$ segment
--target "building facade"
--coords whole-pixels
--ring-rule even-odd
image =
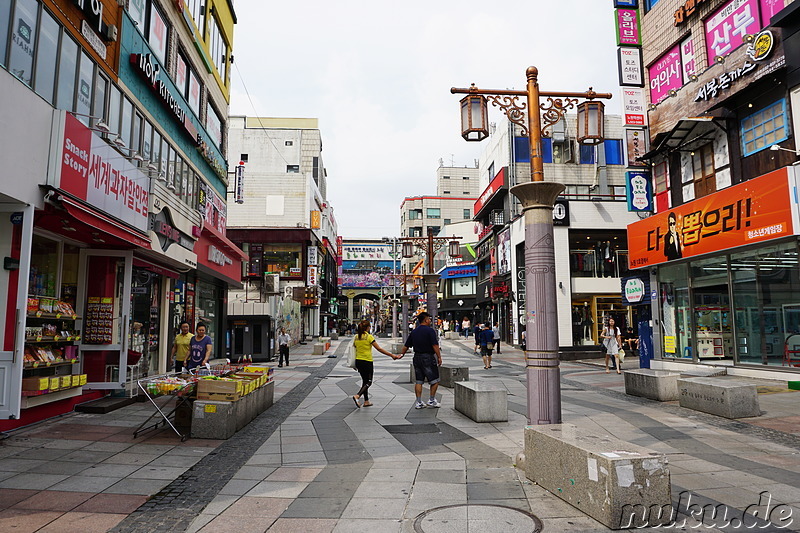
[[[0,187],[4,216],[3,249],[7,261],[0,282],[4,287],[2,365],[0,428],[13,427],[70,410],[74,404],[107,394],[133,394],[137,378],[169,369],[172,337],[181,321],[207,323],[217,357],[226,354],[224,311],[219,301],[229,283],[238,283],[242,252],[225,237],[227,167],[223,157],[228,99],[228,67],[236,16],[229,1],[172,3],[149,0],[130,1],[124,9],[117,1],[88,2],[16,0],[0,5],[0,82],[6,99],[2,137]]]
[[[241,178],[231,182],[228,196],[237,200],[231,204],[228,234],[249,256],[241,274],[245,288],[229,292],[228,305],[235,357],[251,354],[255,359],[272,357],[276,332],[283,327],[296,343],[307,337],[327,335],[334,326],[338,310],[337,226],[333,210],[327,199],[327,173],[322,160],[322,139],[316,118],[279,118],[234,116],[229,119],[229,161],[241,169]]]
[[[648,282],[653,316],[653,368],[684,368],[686,364],[713,364],[727,367],[729,373],[780,377],[780,371],[796,372],[800,365],[797,316],[798,282],[798,229],[796,151],[798,84],[797,33],[800,9],[795,1],[707,1],[700,4],[662,1],[641,11],[645,91],[648,103],[650,151],[642,157],[652,168],[656,215],[629,226],[630,265],[638,271],[641,286]]]

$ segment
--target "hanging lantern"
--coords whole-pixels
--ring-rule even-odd
[[[461,257],[460,242],[457,240],[453,240],[449,242],[448,248],[449,256],[452,258],[456,258]]]
[[[595,145],[604,142],[604,103],[597,101],[587,100],[577,106],[577,126],[578,128],[577,139],[580,144],[587,145]]]
[[[467,141],[481,141],[488,137],[488,117],[487,102],[484,96],[476,94],[469,94],[460,101],[461,109],[461,121],[462,137]]]
[[[403,242],[402,245],[402,254],[403,258],[410,258],[414,256],[414,247],[412,242]]]

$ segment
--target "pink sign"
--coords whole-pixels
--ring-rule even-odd
[[[683,84],[682,75],[680,45],[677,45],[668,51],[651,66],[649,67],[650,99],[650,103],[658,103],[668,96],[670,90],[678,90]]]
[[[617,44],[621,46],[626,45],[632,45],[637,46],[641,45],[640,34],[640,26],[638,14],[638,10],[634,9],[616,9],[617,19]]]
[[[59,187],[98,209],[143,231],[147,231],[148,223],[149,193],[149,178],[118,152],[69,113],[66,113]]]
[[[713,64],[717,56],[725,55],[742,44],[746,35],[754,35],[762,28],[759,9],[759,0],[731,0],[715,12],[705,23],[706,42],[709,66]]]
[[[695,49],[693,39],[689,36],[680,43],[681,62],[683,71],[683,83],[685,84],[691,81],[691,77],[697,72],[697,64],[695,54]]]
[[[785,0],[760,0],[762,27],[763,29],[770,25],[771,18],[785,7]]]

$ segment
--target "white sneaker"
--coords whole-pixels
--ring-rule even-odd
[[[431,399],[427,402],[427,406],[433,408],[438,408],[440,407],[440,403],[434,398],[435,399]]]
[[[419,401],[416,401],[414,406],[416,410],[417,409],[421,409],[425,407],[421,400],[417,400]]]

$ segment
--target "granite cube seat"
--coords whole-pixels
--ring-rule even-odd
[[[458,381],[454,385],[454,395],[455,409],[476,422],[503,422],[508,420],[507,389],[498,385],[481,382]]]
[[[445,387],[452,388],[456,382],[469,381],[469,368],[465,366],[449,364],[443,364],[439,366],[440,385]]]
[[[679,399],[677,382],[679,377],[678,373],[663,370],[647,369],[633,369],[624,371],[625,390],[628,395],[638,396],[658,401],[676,401]]]
[[[696,377],[694,378],[678,379],[679,399],[679,406],[731,419],[761,416],[756,384],[748,381],[739,379],[729,379],[714,377]]]

